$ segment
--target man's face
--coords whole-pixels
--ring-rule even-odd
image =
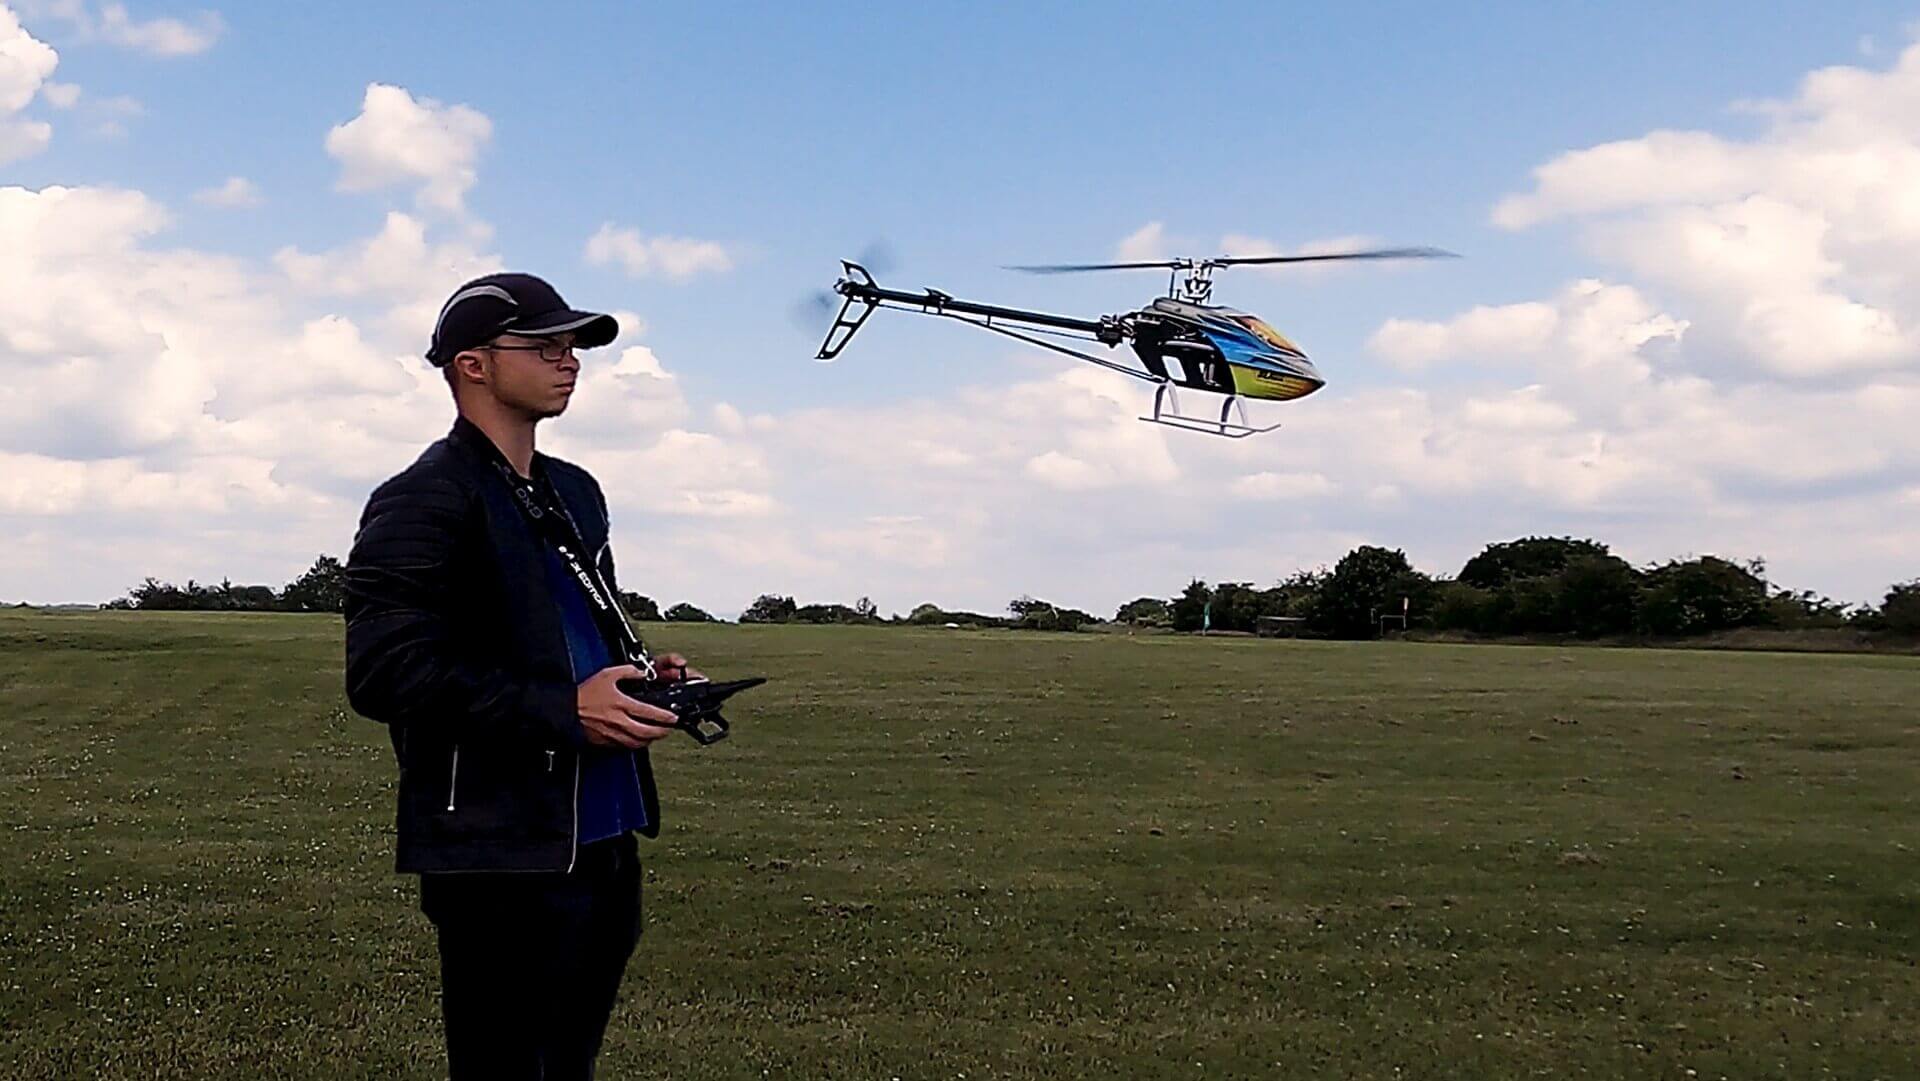
[[[575,335],[568,333],[549,338],[530,338],[509,334],[501,336],[488,346],[472,351],[484,376],[486,389],[502,405],[536,419],[554,417],[564,412],[576,384],[579,362],[571,348]]]

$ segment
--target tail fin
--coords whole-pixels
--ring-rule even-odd
[[[877,285],[866,269],[855,262],[842,261],[846,276],[836,283],[835,290],[845,298],[815,358],[819,361],[830,361],[838,355],[877,307],[879,301],[872,294]]]

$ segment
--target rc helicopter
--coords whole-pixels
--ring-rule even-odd
[[[826,363],[836,358],[875,310],[884,307],[955,319],[1156,385],[1151,415],[1140,420],[1212,435],[1239,438],[1274,430],[1281,425],[1252,426],[1243,400],[1289,401],[1305,397],[1325,385],[1325,380],[1300,348],[1265,321],[1249,313],[1210,303],[1215,270],[1240,265],[1451,257],[1453,253],[1434,248],[1419,247],[1292,255],[1264,255],[1009,267],[1027,273],[1049,274],[1159,268],[1169,271],[1168,293],[1140,310],[1084,319],[960,300],[933,288],[917,293],[880,287],[861,263],[842,260],[843,275],[832,288],[843,300],[815,359]],[[1224,396],[1217,418],[1194,416],[1180,412],[1177,387]],[[1139,367],[1047,340],[1039,335],[1114,346],[1127,341],[1139,361]]]

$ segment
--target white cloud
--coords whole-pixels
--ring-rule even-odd
[[[245,177],[232,176],[219,186],[200,190],[194,194],[194,199],[205,205],[224,208],[248,208],[260,206],[264,200],[255,184]]]
[[[1322,474],[1263,471],[1239,477],[1230,486],[1230,493],[1242,499],[1255,500],[1277,500],[1296,499],[1326,494],[1334,490],[1336,486]]]
[[[873,515],[846,527],[824,529],[817,534],[816,543],[822,554],[837,561],[863,563],[877,562],[925,572],[937,572],[951,562],[954,552],[947,533],[918,515]]]
[[[201,12],[191,22],[165,17],[141,21],[130,18],[123,3],[109,3],[102,6],[98,23],[99,34],[110,43],[157,57],[173,57],[195,55],[209,50],[224,31],[224,23],[216,12]]]
[[[1163,222],[1156,221],[1148,223],[1121,240],[1115,251],[1115,261],[1160,261],[1168,258],[1167,241]]]
[[[1793,99],[1749,107],[1765,124],[1754,137],[1734,138],[1701,131],[1663,131],[1565,153],[1535,169],[1532,188],[1500,201],[1493,221],[1514,230],[1557,219],[1576,221],[1592,250],[1684,302],[1701,349],[1753,376],[1815,380],[1920,366],[1920,279],[1909,269],[1910,253],[1920,238],[1920,44],[1912,44],[1884,71],[1842,65],[1809,73]]]
[[[64,110],[73,108],[82,97],[82,88],[76,84],[64,83],[57,83],[49,81],[43,85],[41,92],[46,101],[55,108]]]
[[[719,272],[731,269],[733,260],[723,246],[714,242],[665,236],[644,237],[636,229],[619,227],[609,222],[604,224],[586,243],[585,254],[588,261],[596,265],[617,264],[631,277],[640,277],[658,273],[674,279],[682,279],[703,272]]]
[[[201,11],[189,20],[170,17],[135,19],[121,2],[111,2],[100,5],[96,13],[82,0],[40,0],[21,5],[32,14],[61,19],[81,41],[101,40],[113,45],[155,57],[168,58],[196,55],[210,50],[224,32],[226,24],[216,12]]]
[[[328,252],[309,253],[290,246],[276,252],[272,261],[298,291],[316,296],[360,300],[378,299],[389,306],[381,318],[383,328],[409,342],[416,352],[423,352],[441,304],[460,283],[503,268],[499,255],[481,250],[464,238],[448,239],[434,237],[426,220],[395,210],[386,215],[379,233]]]
[[[28,107],[57,66],[58,56],[55,50],[26,31],[11,10],[0,3],[0,166],[42,152],[51,140],[51,126],[44,122],[21,118],[18,114]]]
[[[1417,369],[1438,360],[1461,356],[1484,357],[1507,357],[1535,352],[1548,341],[1556,328],[1558,313],[1553,305],[1530,302],[1490,307],[1481,305],[1444,323],[1390,319],[1370,337],[1369,348],[1402,368]]]
[[[1549,431],[1571,427],[1576,421],[1576,414],[1565,406],[1547,399],[1543,387],[1534,385],[1495,396],[1471,398],[1464,403],[1462,417],[1469,424],[1482,429],[1521,431]]]
[[[1098,612],[1142,592],[1175,593],[1188,578],[1264,582],[1333,560],[1357,542],[1406,546],[1419,566],[1449,573],[1486,541],[1539,532],[1594,534],[1637,562],[1695,551],[1766,555],[1783,581],[1863,599],[1912,574],[1920,532],[1920,374],[1905,360],[1920,301],[1914,278],[1858,217],[1782,180],[1814,165],[1775,149],[1752,189],[1683,180],[1686,198],[1564,170],[1515,203],[1514,222],[1573,217],[1618,272],[1507,296],[1439,320],[1390,320],[1373,335],[1374,350],[1410,370],[1387,385],[1341,382],[1298,404],[1252,403],[1255,422],[1286,421],[1278,433],[1235,442],[1140,425],[1142,387],[1069,361],[1007,385],[952,385],[926,397],[794,410],[702,399],[630,312],[619,341],[589,359],[568,414],[541,429],[541,447],[590,467],[610,495],[623,586],[725,612],[772,588],[818,602],[870,595],[891,611],[924,601],[986,610],[1023,591]],[[452,421],[445,385],[419,358],[434,312],[454,284],[502,265],[482,225],[460,213],[489,135],[485,120],[387,86],[329,139],[346,187],[405,186],[427,210],[394,210],[363,234],[251,261],[182,247],[168,238],[169,210],[142,192],[90,187],[0,188],[0,530],[0,596],[41,600],[105,599],[149,575],[284,582],[321,552],[343,553],[368,489],[406,464]],[[1790,144],[1799,126],[1836,120],[1835,100],[1858,116],[1828,126],[1829,174],[1900,173],[1906,134],[1839,77],[1755,142]],[[610,223],[602,261],[664,275],[718,265]],[[1898,185],[1854,187],[1898,236],[1906,227]],[[1157,222],[1123,242],[1127,255],[1157,254],[1172,242]],[[451,156],[408,157],[414,129],[453,145]],[[1836,348],[1785,368],[1776,361],[1813,341]]]
[[[340,189],[347,191],[366,191],[394,185],[418,184],[416,197],[422,207],[449,214],[464,214],[464,194],[476,183],[478,156],[492,136],[492,123],[485,115],[465,105],[446,105],[429,98],[416,99],[407,89],[375,82],[367,86],[359,115],[329,131],[325,144],[328,153],[341,163]]]

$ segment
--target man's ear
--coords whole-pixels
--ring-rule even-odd
[[[452,378],[456,380],[466,379],[483,382],[485,381],[484,355],[478,350],[467,350],[456,354],[450,361],[448,366],[452,373]]]

